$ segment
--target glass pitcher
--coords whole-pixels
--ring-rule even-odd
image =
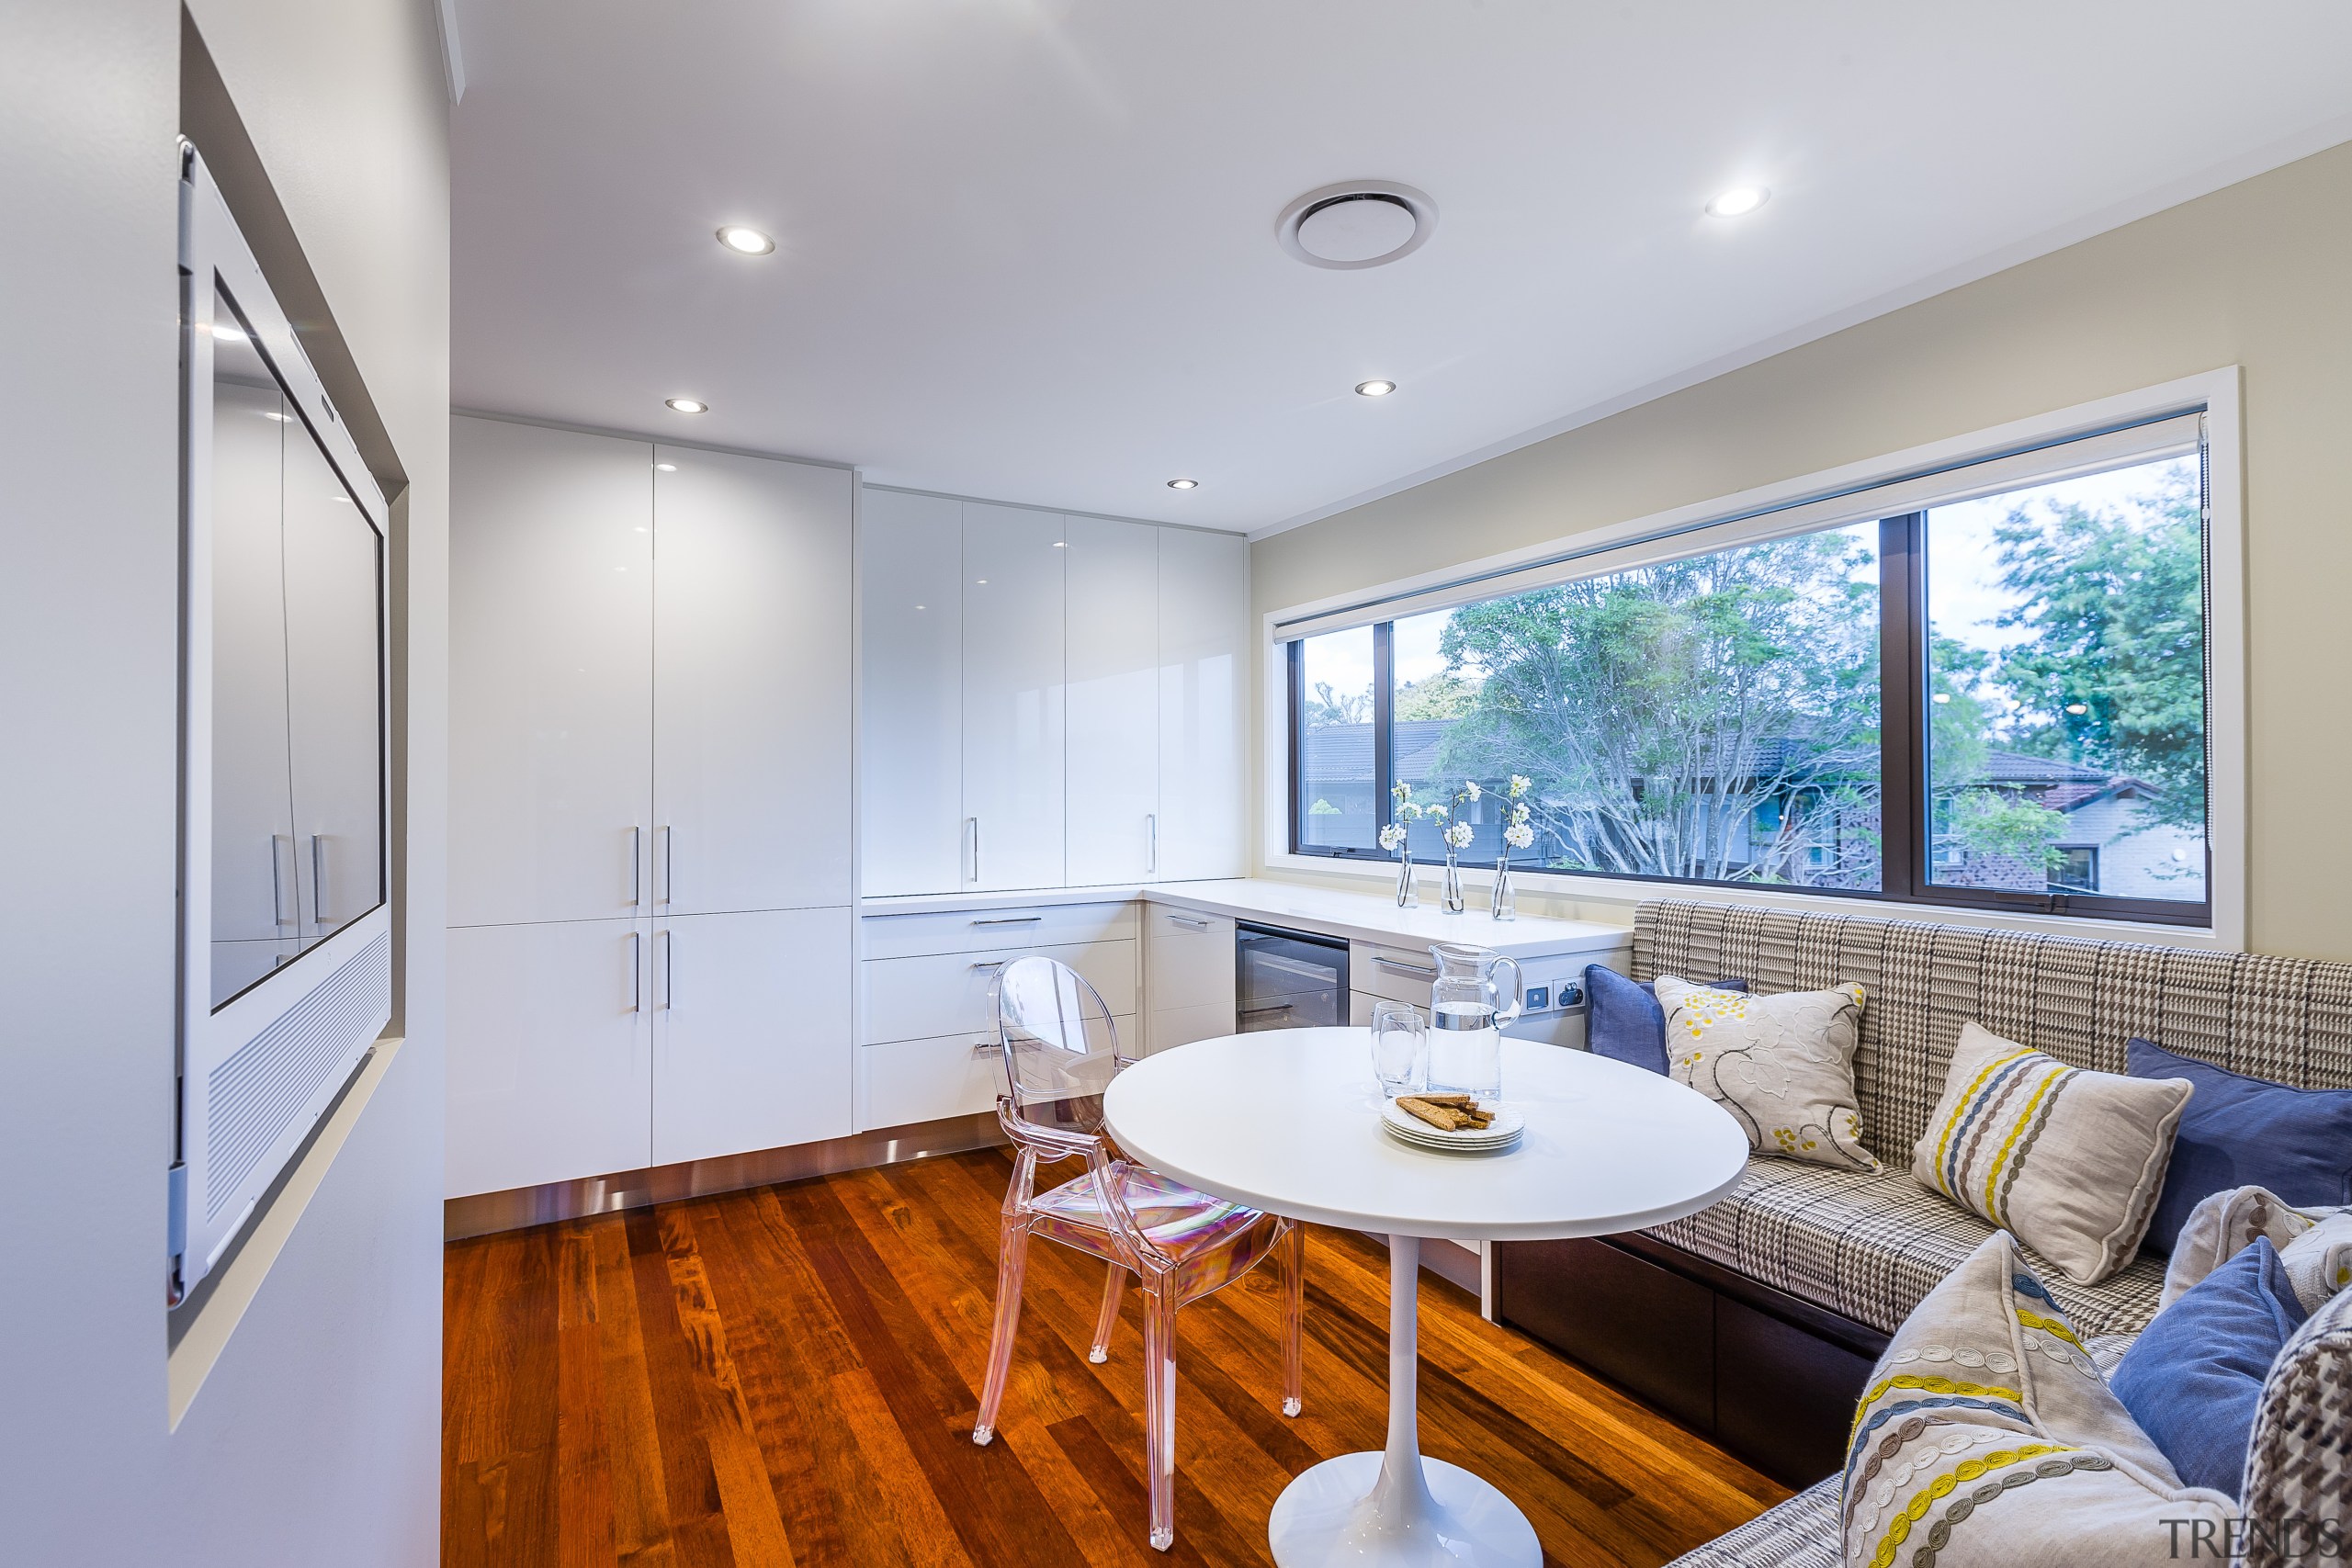
[[[1428,1047],[1428,1082],[1432,1091],[1466,1092],[1486,1100],[1500,1098],[1500,1030],[1519,1017],[1523,1004],[1521,969],[1514,960],[1472,944],[1437,943],[1429,949],[1439,968],[1431,991],[1431,1016]],[[1508,1007],[1495,971],[1508,966],[1511,983]]]

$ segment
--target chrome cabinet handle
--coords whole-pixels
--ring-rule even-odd
[[[660,874],[657,886],[656,902],[666,905],[674,901],[674,880],[673,865],[673,829],[666,825],[656,829],[660,840],[661,854]]]
[[[642,1011],[642,981],[640,942],[639,933],[633,931],[628,934],[628,966],[630,980],[630,1001],[628,1010],[634,1013]]]
[[[1438,973],[1434,967],[1411,964],[1375,955],[1374,961],[1375,966],[1386,971],[1417,978],[1434,981]]]
[[[1147,814],[1147,827],[1148,847],[1146,870],[1148,874],[1156,874],[1157,865],[1157,820],[1156,814]]]
[[[972,1055],[976,1058],[1001,1055],[1002,1049],[1001,1043],[993,1041],[975,1044],[972,1050]]]
[[[1295,1004],[1283,1003],[1254,1008],[1238,1009],[1238,1016],[1247,1017],[1272,1013],[1287,1013],[1293,1010]]]
[[[1026,924],[1042,922],[1043,918],[1040,914],[1020,917],[1007,917],[975,919],[968,923],[974,926],[989,926]]]
[[[673,932],[666,929],[659,933],[658,955],[660,964],[660,983],[657,1006],[660,1010],[674,1010]]]
[[[273,899],[273,928],[281,928],[288,923],[284,912],[283,864],[279,850],[281,836],[272,834],[269,839],[269,852],[271,863],[271,881]]]
[[[1193,931],[1205,932],[1212,929],[1212,922],[1205,919],[1170,914],[1168,918],[1170,924],[1182,926]]]
[[[999,960],[995,961],[979,961],[972,963],[968,967],[974,971],[993,971],[1001,970],[1012,960]]]
[[[323,867],[323,835],[314,833],[310,836],[312,879],[312,922],[322,930],[328,919],[323,893],[324,877]]]
[[[977,884],[980,879],[980,838],[979,818],[976,816],[967,818],[970,841],[971,871],[969,880]]]
[[[642,827],[633,826],[629,829],[629,905],[633,908],[642,908],[641,867]]]

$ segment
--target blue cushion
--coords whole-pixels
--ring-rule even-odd
[[[2207,1487],[2238,1497],[2262,1385],[2286,1340],[2307,1316],[2290,1283],[2272,1242],[2261,1236],[2162,1311],[2127,1351],[2109,1380],[2112,1390],[2187,1485]]]
[[[2127,1045],[2127,1072],[2136,1078],[2187,1078],[2194,1088],[2178,1124],[2170,1164],[2144,1242],[2151,1250],[2168,1254],[2197,1202],[2215,1192],[2247,1185],[2261,1185],[2292,1206],[2352,1204],[2352,1090],[2307,1090],[2241,1075],[2167,1051],[2145,1039],[2132,1039]]]
[[[1606,966],[1594,964],[1585,970],[1585,988],[1588,1000],[1588,1047],[1595,1054],[1638,1066],[1663,1076],[1669,1072],[1665,1040],[1666,1017],[1651,982],[1637,983]],[[1748,987],[1746,979],[1725,979],[1711,983],[1719,988],[1745,992]]]

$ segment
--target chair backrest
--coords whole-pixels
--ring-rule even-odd
[[[1833,913],[1790,912],[1680,900],[1652,900],[1636,908],[1633,977],[1647,980],[1666,972],[1701,980],[1744,976],[1759,994],[1860,983],[1868,990],[1854,1066],[1866,1145],[1900,1167],[1940,1097],[1962,1023],[1973,1020],[2004,1037],[2086,1068],[2121,1072],[2127,1041],[2135,1035],[2221,1067],[2302,1088],[2352,1089],[2352,964],[2247,953],[2218,953]]]
[[[1062,1133],[1095,1134],[1102,1126],[1102,1097],[1113,1077],[1130,1061],[1121,1055],[1109,1010],[1095,988],[1074,969],[1056,960],[1031,955],[1010,962],[999,972],[993,989],[1001,1043],[1014,1114],[1024,1121]]]

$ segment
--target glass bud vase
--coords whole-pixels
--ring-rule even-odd
[[[1516,919],[1515,888],[1508,855],[1498,858],[1491,897],[1490,914],[1497,921],[1510,921]]]
[[[1447,848],[1442,886],[1444,908],[1448,913],[1458,914],[1464,911],[1465,905],[1459,871],[1457,851],[1450,843]]]
[[[1401,852],[1399,875],[1396,896],[1396,906],[1401,908],[1411,908],[1419,907],[1413,863],[1409,850]]]

